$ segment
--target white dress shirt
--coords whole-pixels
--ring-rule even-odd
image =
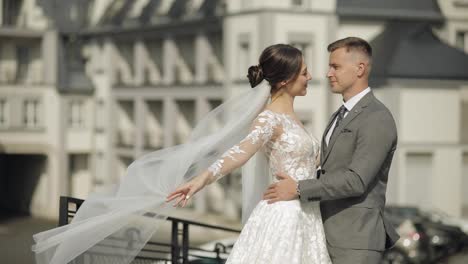
[[[349,99],[348,101],[342,103],[346,107],[347,111],[346,110],[343,120],[353,108],[367,93],[371,92],[371,88],[369,87],[366,88],[366,89],[362,91],[358,94]],[[336,122],[338,117],[338,115],[337,115],[325,138],[327,146],[328,146],[332,133],[335,127]]]

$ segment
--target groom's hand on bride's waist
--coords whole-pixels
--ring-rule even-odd
[[[263,195],[263,200],[267,200],[268,204],[274,203],[280,201],[286,201],[293,200],[298,198],[297,183],[294,179],[287,175],[283,173],[277,173],[276,176],[279,181],[270,185]]]

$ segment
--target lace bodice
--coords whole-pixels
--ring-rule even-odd
[[[318,202],[301,203],[298,199],[268,204],[266,200],[261,200],[256,206],[250,215],[226,263],[231,264],[256,263],[260,264],[275,263],[314,264],[331,264],[327,249],[320,211]],[[217,161],[209,169],[216,177],[220,177],[241,166],[262,148],[269,160],[271,174],[276,182],[276,172],[283,172],[296,180],[300,180],[314,178],[316,166],[318,162],[319,148],[318,142],[290,115],[277,113],[269,110],[265,110],[259,114],[254,122],[250,132],[241,142],[230,149]]]
[[[301,180],[315,177],[315,170],[319,155],[319,146],[318,141],[311,136],[292,116],[267,110],[263,110],[258,116],[253,123],[250,133],[238,144],[234,146],[223,154],[221,158],[214,163],[209,169],[215,177],[221,177],[241,166],[253,156],[258,150],[263,149],[269,159],[270,170],[273,176],[278,172],[282,172],[292,177],[296,180]]]

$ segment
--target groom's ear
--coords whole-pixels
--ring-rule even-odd
[[[358,77],[363,77],[366,73],[366,69],[367,67],[366,63],[362,62],[359,62],[358,66],[356,67],[358,67],[357,72]]]

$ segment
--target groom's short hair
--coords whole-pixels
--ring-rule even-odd
[[[372,48],[368,42],[363,39],[356,37],[348,37],[336,41],[328,45],[327,49],[330,53],[340,48],[346,48],[347,51],[353,50],[354,51],[358,51],[364,54],[369,60],[369,63],[372,59]]]

